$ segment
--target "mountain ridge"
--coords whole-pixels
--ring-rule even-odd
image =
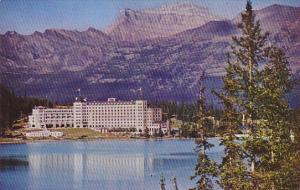
[[[25,90],[28,95],[43,97],[47,96],[54,100],[68,100],[76,95],[75,89],[81,88],[85,96],[93,99],[114,96],[130,99],[138,96],[136,89],[144,87],[147,98],[190,101],[196,98],[198,76],[203,68],[207,68],[213,80],[207,82],[211,88],[220,88],[220,75],[224,74],[226,59],[226,54],[230,49],[232,35],[239,35],[235,20],[225,20],[209,21],[200,26],[167,36],[139,41],[123,41],[94,28],[90,28],[84,31],[57,29],[50,29],[43,32],[35,32],[29,35],[23,35],[16,32],[10,32],[0,35],[0,81],[15,90],[17,94],[23,94]],[[282,18],[277,18],[277,22],[272,24],[277,26],[268,26],[271,30],[271,42],[282,48],[288,55],[293,73],[300,78],[300,36],[297,23],[292,21],[298,18],[299,11],[297,7],[294,12],[281,11]],[[270,14],[264,14],[263,10],[258,10],[257,19],[263,18],[263,23],[272,22]],[[267,11],[274,10],[271,6]],[[293,18],[289,19],[292,13]],[[277,27],[281,25],[286,27]]]

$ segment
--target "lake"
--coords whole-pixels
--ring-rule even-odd
[[[31,189],[29,190],[53,189],[57,190],[64,189],[92,189],[111,190],[115,189],[119,190],[139,190],[144,189],[155,190],[159,189],[160,174],[163,174],[166,180],[166,189],[173,189],[171,180],[172,176],[176,176],[179,189],[187,189],[195,186],[195,181],[192,181],[188,178],[193,175],[196,156],[194,151],[195,145],[193,140],[97,140],[93,141],[70,141],[48,142],[37,142],[22,144],[16,144],[0,145],[0,189]],[[209,156],[219,162],[221,161],[223,147],[217,146],[208,151]],[[216,137],[209,140],[214,144],[218,144]]]

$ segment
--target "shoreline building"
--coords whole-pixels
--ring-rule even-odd
[[[106,130],[116,128],[135,129],[136,132],[143,133],[147,126],[150,131],[158,129],[162,122],[162,112],[161,108],[149,108],[146,100],[126,101],[120,101],[115,98],[110,98],[106,101],[93,101],[89,102],[85,100],[79,100],[77,97],[76,100],[73,104],[73,106],[68,107],[48,108],[39,106],[34,108],[32,111],[32,115],[29,116],[29,128],[55,128],[60,127],[65,128],[69,127],[78,128],[90,128],[99,130],[100,129]]]

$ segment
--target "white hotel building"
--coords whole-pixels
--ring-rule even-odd
[[[151,133],[159,130],[162,120],[162,112],[161,108],[151,108],[147,106],[147,101],[143,100],[129,101],[119,101],[115,98],[110,98],[104,102],[75,101],[71,107],[46,108],[41,106],[37,107],[32,110],[32,115],[29,116],[29,128],[49,128],[66,127],[81,128],[85,127],[99,129],[127,128],[128,129],[135,128],[137,132],[144,133],[145,128],[148,127]]]

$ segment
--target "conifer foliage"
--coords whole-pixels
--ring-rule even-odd
[[[221,142],[225,147],[225,156],[220,167],[220,185],[225,189],[296,189],[299,185],[289,176],[294,176],[294,172],[288,162],[293,156],[292,144],[290,137],[290,129],[289,116],[290,110],[284,96],[292,89],[293,85],[287,59],[283,51],[273,46],[268,43],[268,33],[263,33],[259,21],[255,21],[255,15],[250,1],[247,1],[246,9],[242,16],[242,23],[238,25],[242,32],[242,36],[233,37],[232,51],[228,56],[228,65],[226,69],[226,74],[223,79],[224,83],[224,88],[222,92],[216,94],[223,102],[225,110],[223,117],[223,122],[227,131],[222,135]],[[241,142],[236,139],[235,134],[241,131],[242,127],[244,131],[245,137]]]
[[[243,155],[243,151],[241,145],[235,135],[240,132],[239,123],[236,118],[240,117],[238,113],[234,108],[231,102],[228,98],[221,94],[217,94],[219,98],[223,100],[224,108],[224,114],[222,120],[223,125],[224,123],[224,133],[222,134],[220,139],[221,143],[224,147],[224,155],[222,163],[219,166],[219,182],[220,186],[224,188],[225,190],[230,189],[242,190],[245,189],[251,189],[251,185],[250,180],[251,179],[250,172],[247,171],[247,167],[243,161],[244,156]],[[225,84],[225,90],[228,84],[227,82],[231,79],[229,74],[228,80],[224,80]],[[230,91],[227,93],[232,95]]]
[[[197,161],[195,168],[195,172],[191,179],[193,179],[197,178],[197,186],[193,189],[198,190],[209,190],[213,189],[213,178],[217,176],[217,164],[212,160],[208,157],[207,152],[209,149],[213,147],[213,144],[209,143],[207,138],[208,134],[208,129],[206,125],[206,121],[207,113],[205,107],[205,101],[204,94],[205,88],[203,84],[204,76],[205,76],[205,72],[204,71],[200,78],[200,90],[198,102],[197,126],[197,130],[200,134],[200,138],[196,138],[196,143],[197,145],[196,150],[198,154]]]
[[[27,97],[25,93],[25,95],[21,97],[20,96],[16,96],[14,92],[9,89],[5,86],[1,84],[0,85],[0,137],[5,136],[5,131],[11,127],[14,122],[18,119],[25,116],[30,113],[31,113],[33,107],[36,106],[47,106],[52,107],[53,103],[50,102],[46,99],[40,99],[29,97]]]

